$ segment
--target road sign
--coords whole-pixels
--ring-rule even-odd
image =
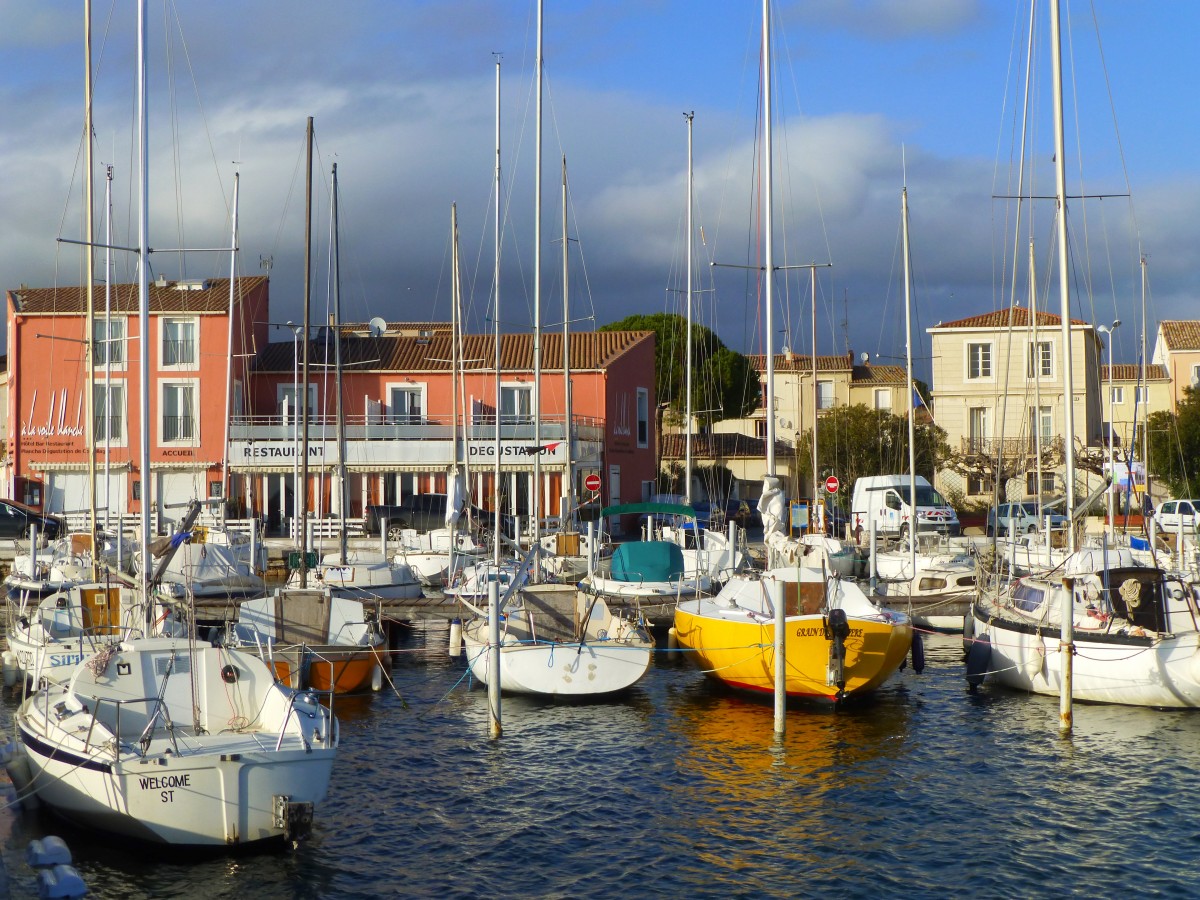
[[[590,473],[585,478],[584,483],[584,487],[591,492],[599,492],[602,484],[600,475],[596,473]]]
[[[835,494],[839,490],[840,482],[836,475],[830,475],[825,482],[825,489],[830,494]]]

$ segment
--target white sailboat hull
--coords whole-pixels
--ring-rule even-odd
[[[1200,646],[1197,633],[1163,637],[1160,641],[1150,637],[1098,640],[1076,632],[1072,670],[1073,698],[1084,701],[1164,708],[1200,708]],[[1053,629],[1030,632],[991,618],[978,607],[973,614],[976,641],[987,635],[991,650],[988,672],[992,680],[1007,687],[1039,694],[1059,696],[1062,685],[1062,658],[1060,639]]]
[[[270,670],[256,657],[227,648],[201,647],[182,641],[162,638],[127,641],[79,665],[68,686],[49,688],[26,699],[15,716],[20,745],[9,770],[22,794],[33,793],[56,814],[79,825],[149,842],[188,846],[222,846],[303,837],[311,824],[313,805],[325,796],[337,745],[337,720],[310,695],[294,695],[275,684]]]
[[[528,644],[507,643],[500,648],[500,682],[503,692],[551,696],[597,696],[619,692],[636,684],[647,673],[653,658],[653,643],[584,642],[580,643],[541,642]],[[479,630],[486,630],[486,622],[482,622],[479,629],[469,628],[463,633],[472,676],[485,685],[489,683],[492,650]]]

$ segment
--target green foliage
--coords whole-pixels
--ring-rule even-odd
[[[760,390],[757,374],[745,356],[727,348],[715,333],[707,327],[692,323],[693,378],[691,407],[703,425],[723,419],[743,417],[757,408]],[[650,330],[656,334],[656,404],[666,403],[679,415],[685,410],[685,364],[687,349],[687,322],[685,317],[672,313],[635,314],[597,329],[603,331]]]
[[[1194,497],[1200,494],[1200,390],[1186,386],[1175,412],[1161,411],[1151,413],[1148,418],[1147,433],[1149,448],[1149,470],[1153,478],[1166,485],[1175,497]]]
[[[842,489],[849,496],[857,479],[864,476],[905,473],[908,469],[908,434],[906,417],[858,404],[853,406],[835,408],[822,415],[818,424],[817,439],[818,472],[836,474],[842,482]],[[916,425],[914,430],[916,474],[924,476],[932,483],[935,471],[950,452],[945,431],[935,424]],[[807,431],[800,441],[799,449],[803,459],[799,467],[802,473],[811,472],[812,431]],[[802,485],[810,480],[802,477]]]

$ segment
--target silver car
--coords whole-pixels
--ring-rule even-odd
[[[1026,534],[1040,532],[1043,519],[1048,519],[1050,529],[1057,529],[1065,526],[1066,518],[1059,513],[1047,512],[1044,508],[1042,520],[1038,516],[1038,505],[1034,500],[1001,504],[988,512],[986,531],[988,535]]]

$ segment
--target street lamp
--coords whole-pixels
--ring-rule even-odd
[[[1113,333],[1121,323],[1119,319],[1115,319],[1111,326],[1098,326],[1097,331],[1102,334],[1108,336],[1108,403],[1109,407],[1107,467],[1109,478],[1113,476],[1114,467],[1113,436],[1115,413],[1111,386],[1113,378],[1112,365],[1112,353]],[[1113,486],[1110,482],[1107,492],[1107,512],[1109,527],[1113,528]]]

